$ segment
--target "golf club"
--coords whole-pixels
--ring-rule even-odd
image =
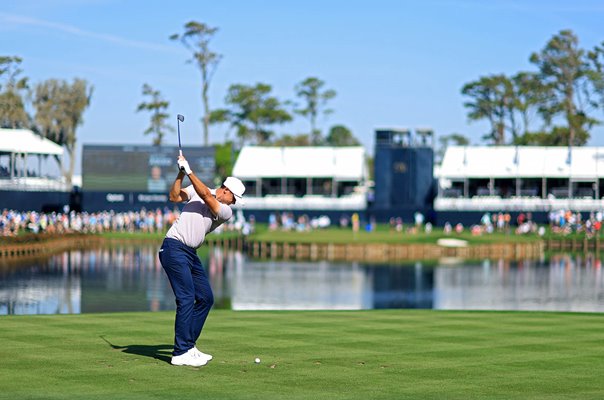
[[[180,122],[184,122],[184,116],[180,114],[177,114],[177,125],[179,150],[179,156],[182,156],[182,152],[180,134]],[[178,168],[182,171],[184,171],[184,168]]]
[[[184,122],[184,116],[180,114],[177,114],[178,137],[179,151],[179,155],[182,156],[181,142],[180,135],[180,122]]]

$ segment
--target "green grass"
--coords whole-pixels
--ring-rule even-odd
[[[272,242],[313,243],[403,243],[411,244],[434,243],[440,238],[456,238],[466,240],[471,244],[480,244],[535,241],[542,240],[536,235],[519,235],[496,232],[488,235],[474,236],[467,231],[461,234],[452,233],[446,236],[439,227],[429,234],[421,230],[417,233],[399,232],[393,232],[388,225],[378,225],[376,231],[372,232],[360,231],[354,234],[351,229],[331,228],[313,230],[304,232],[275,230],[271,232],[266,224],[257,224],[255,233],[249,236],[249,240]],[[154,240],[161,241],[166,233],[124,232],[107,232],[100,234],[104,237],[116,239],[129,239]],[[225,232],[221,233],[213,233],[207,236],[206,240],[210,241],[226,237],[237,237],[238,232]]]
[[[453,233],[448,235],[443,233],[441,228],[436,228],[429,234],[421,230],[417,233],[399,232],[394,232],[386,225],[378,225],[375,232],[360,231],[354,234],[351,229],[331,228],[313,230],[307,232],[285,231],[277,230],[271,231],[264,225],[260,225],[257,230],[249,239],[270,242],[315,243],[334,243],[338,244],[349,243],[369,243],[434,244],[441,238],[453,238],[466,240],[471,244],[510,243],[542,240],[536,235],[520,235],[501,233],[496,233],[478,236],[474,236],[467,230],[460,234]]]
[[[0,398],[5,399],[313,399],[529,399],[599,399],[604,397],[604,320],[597,314],[505,312],[465,312],[421,310],[290,312],[242,312],[215,310],[210,315],[199,347],[216,358],[203,368],[175,367],[169,364],[172,338],[173,312],[0,317]],[[263,360],[258,366],[252,362],[256,356]]]
[[[462,234],[452,233],[447,235],[443,233],[442,228],[436,226],[430,235],[421,230],[416,233],[410,233],[406,225],[404,232],[393,232],[387,224],[378,224],[375,232],[360,231],[354,234],[350,228],[343,229],[334,227],[303,232],[277,230],[273,231],[269,230],[267,224],[256,224],[256,232],[249,236],[248,240],[267,242],[312,243],[332,243],[336,244],[351,243],[363,244],[367,243],[406,244],[435,244],[439,238],[454,238],[466,240],[470,245],[502,243],[510,243],[545,240],[577,240],[582,241],[585,237],[585,233],[573,233],[568,235],[556,234],[547,229],[544,238],[535,234],[525,235],[517,235],[513,233],[499,232],[477,236],[473,236],[467,229]],[[161,242],[165,235],[165,232],[150,233],[138,232],[106,232],[99,234],[104,238],[121,240],[144,241],[152,241]],[[38,242],[46,240],[48,235],[27,233],[23,233],[17,237],[0,237],[0,245],[7,244],[30,242]],[[205,241],[210,242],[223,238],[232,238],[240,236],[239,232],[223,232],[209,234]]]

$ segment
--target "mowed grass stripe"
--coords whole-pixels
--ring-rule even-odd
[[[510,398],[604,398],[604,322],[599,314],[406,310],[338,311],[237,311],[215,310],[210,315],[199,347],[216,357],[204,368],[174,367],[169,364],[174,316],[172,312],[31,316],[5,316],[0,318],[0,398],[29,398],[60,399],[65,398],[176,399],[201,398],[224,399],[330,399],[453,398],[457,399]],[[255,356],[263,360],[258,366],[252,362]]]

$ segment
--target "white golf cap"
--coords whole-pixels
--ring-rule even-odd
[[[242,198],[245,191],[245,187],[241,180],[235,177],[227,177],[223,184],[226,187],[233,193],[237,200],[235,201],[243,203]]]

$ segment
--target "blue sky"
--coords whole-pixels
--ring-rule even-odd
[[[480,144],[486,125],[467,121],[460,90],[463,85],[484,75],[536,70],[528,61],[531,53],[541,50],[552,36],[563,29],[572,29],[579,38],[581,47],[588,49],[604,41],[604,1],[438,0],[414,1],[393,0],[216,1],[19,0],[0,4],[0,55],[22,56],[24,73],[33,84],[52,78],[71,80],[76,77],[87,79],[94,87],[92,102],[78,131],[78,144],[151,144],[151,137],[143,135],[149,121],[148,114],[134,112],[143,99],[141,87],[146,82],[159,91],[170,104],[171,122],[175,124],[175,114],[180,113],[187,117],[181,128],[183,144],[202,144],[200,72],[186,61],[190,55],[181,45],[168,39],[172,33],[181,33],[186,22],[195,20],[220,28],[210,46],[223,57],[212,82],[210,100],[212,108],[222,107],[227,88],[233,83],[252,84],[260,82],[272,85],[274,95],[283,100],[294,99],[294,86],[308,76],[318,77],[338,93],[330,105],[336,112],[319,122],[324,132],[336,123],[348,126],[371,154],[374,146],[374,129],[381,127],[431,127],[437,136],[459,133],[468,136],[473,144]],[[295,134],[309,131],[308,122],[297,116],[292,123],[275,127],[277,134]],[[210,133],[211,143],[224,141],[225,127],[213,127]],[[604,145],[602,127],[592,133],[591,145]],[[177,144],[176,134],[167,137],[166,143]]]

